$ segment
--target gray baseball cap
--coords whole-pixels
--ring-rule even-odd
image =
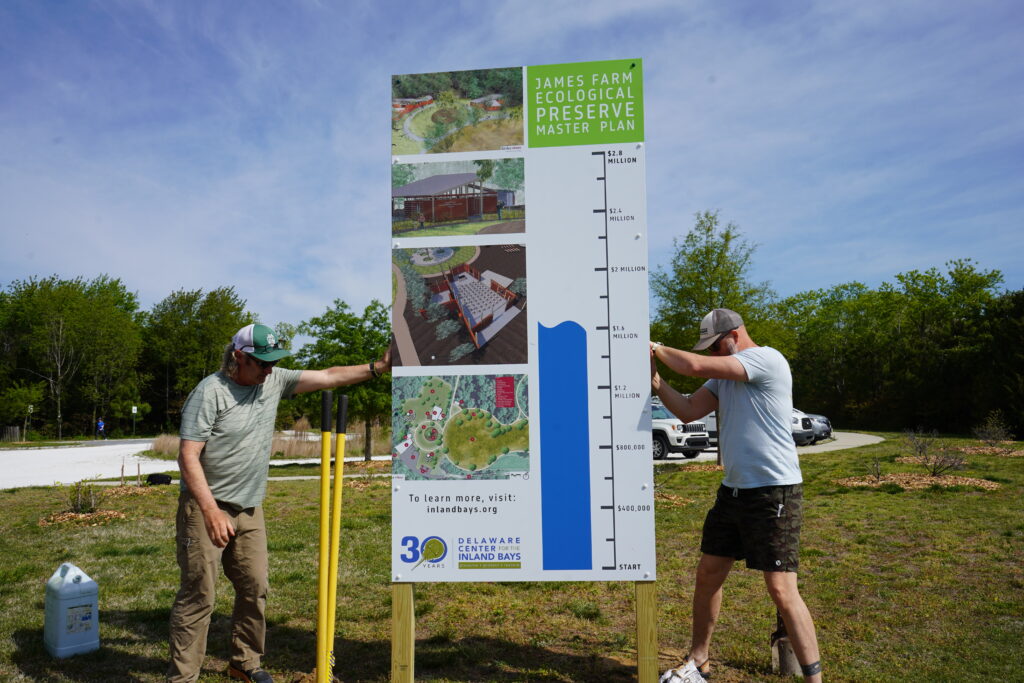
[[[743,321],[739,314],[729,309],[719,308],[711,311],[702,319],[700,326],[700,341],[693,347],[693,351],[702,351],[711,346],[720,335],[743,326]]]

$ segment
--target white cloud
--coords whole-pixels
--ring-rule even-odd
[[[877,282],[903,270],[939,265],[962,252],[1008,273],[1008,286],[1019,288],[1024,272],[1012,248],[1021,246],[1024,87],[1013,4],[989,2],[967,8],[955,3],[818,2],[795,7],[757,3],[598,2],[320,3],[310,0],[281,10],[268,5],[185,5],[154,2],[109,2],[57,11],[26,1],[19,16],[0,8],[0,33],[15,58],[0,71],[0,185],[1,283],[34,274],[113,275],[139,291],[146,307],[176,289],[231,285],[268,322],[308,320],[340,297],[358,311],[373,297],[388,301],[388,103],[390,74],[629,57],[644,58],[651,254],[662,264],[673,237],[686,233],[696,211],[719,209],[759,245],[754,279],[771,279],[783,294],[855,279]]]

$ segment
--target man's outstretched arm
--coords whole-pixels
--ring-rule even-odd
[[[391,368],[391,354],[389,348],[380,359],[370,364],[363,364],[348,366],[337,366],[321,370],[303,370],[294,393],[302,393],[339,387],[359,383],[390,372]]]

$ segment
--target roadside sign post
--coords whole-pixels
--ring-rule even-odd
[[[132,414],[133,424],[133,431],[132,433],[134,438],[136,431],[136,418],[138,409],[137,406],[133,405],[131,410]]]

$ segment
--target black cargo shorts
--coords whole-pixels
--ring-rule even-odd
[[[723,485],[718,490],[715,504],[706,517],[703,529],[701,552],[706,554],[745,560],[748,568],[763,571],[797,571],[799,562],[799,541],[803,512],[802,484],[785,486],[773,486],[748,489],[734,489]]]

